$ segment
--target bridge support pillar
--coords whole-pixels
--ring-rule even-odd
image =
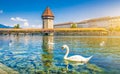
[[[54,34],[55,33],[51,33],[43,32],[42,35],[47,36],[53,36]]]

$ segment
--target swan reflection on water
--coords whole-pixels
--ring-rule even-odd
[[[76,67],[80,65],[84,65],[86,63],[82,62],[76,62],[65,60],[64,61],[65,65],[66,63],[66,69],[69,70],[69,65],[74,66],[72,67]]]
[[[64,63],[66,64],[66,70],[69,71],[70,71],[70,67],[72,66],[72,70],[74,71],[75,69],[77,72],[77,69],[79,74],[79,72],[83,73],[88,72],[85,74],[88,74],[92,72],[92,74],[96,73],[94,74],[99,73],[103,73],[104,71],[104,69],[94,64],[82,62],[76,62],[65,60],[64,59]],[[85,69],[87,70],[84,70]]]

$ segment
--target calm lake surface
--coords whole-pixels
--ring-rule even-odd
[[[120,74],[120,36],[52,36],[28,35],[9,35],[11,36],[5,35],[0,35],[0,63],[2,63],[7,66],[12,68],[17,71],[21,74],[114,74]],[[66,50],[62,50],[61,48],[64,44],[68,45],[70,49],[70,51],[69,56],[76,55],[80,55],[86,57],[93,55],[92,59],[89,62],[89,63],[82,65],[78,63],[72,63],[64,60],[63,58],[66,52]]]

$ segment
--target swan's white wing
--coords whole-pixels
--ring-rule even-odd
[[[86,58],[83,57],[79,55],[73,55],[75,56],[68,57],[67,60],[74,61],[86,61]]]

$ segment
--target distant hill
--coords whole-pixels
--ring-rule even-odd
[[[0,28],[11,28],[13,27],[2,25],[4,24],[0,24]]]

